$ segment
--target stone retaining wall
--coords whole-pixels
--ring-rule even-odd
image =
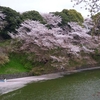
[[[0,75],[0,79],[4,79],[4,78],[8,79],[19,78],[24,77],[33,76],[28,73],[18,73],[16,74],[6,74]]]
[[[84,71],[89,70],[100,69],[100,64],[98,67],[94,67],[98,65],[90,65],[86,66],[87,65],[80,67],[76,67],[75,69],[68,71],[69,70],[65,71],[67,70],[63,71],[65,70],[61,71],[63,70],[57,72],[62,72],[67,74],[71,74],[72,73]],[[0,80],[5,79],[3,78],[10,79],[19,78],[24,77],[33,76],[33,74],[32,73],[24,72],[24,73],[10,74],[6,74],[0,75]],[[58,73],[56,72],[55,72],[53,73]]]

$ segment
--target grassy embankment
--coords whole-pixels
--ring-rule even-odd
[[[95,50],[95,53],[90,55],[87,56],[89,56],[89,60],[83,59],[79,59],[71,57],[73,56],[69,57],[69,54],[68,56],[67,51],[60,48],[50,50],[46,51],[42,51],[38,49],[40,48],[34,47],[37,48],[39,56],[34,53],[27,52],[29,53],[23,52],[7,52],[7,55],[9,59],[9,62],[2,65],[0,65],[0,74],[9,74],[18,73],[29,72],[33,74],[34,75],[38,75],[42,74],[56,72],[61,71],[63,71],[59,69],[62,64],[65,63],[66,63],[64,67],[65,67],[65,70],[70,70],[74,68],[80,68],[84,67],[83,68],[90,64],[91,67],[92,63],[92,59],[93,60],[99,64],[100,64],[100,55],[98,50]],[[51,55],[55,56],[59,58],[59,56],[61,57],[65,57],[65,60],[62,62],[54,61],[54,60],[50,58],[50,54]],[[5,41],[7,42],[1,42],[0,44],[0,48],[5,48],[10,45],[10,41]],[[83,55],[83,57],[88,55],[86,54],[81,54]],[[58,65],[57,66],[57,67],[54,66]]]
[[[13,73],[26,72],[29,70],[25,68],[24,65],[23,63],[22,65],[21,59],[25,58],[18,55],[12,54],[11,53],[9,54],[7,50],[7,48],[10,44],[10,40],[8,41],[6,41],[0,42],[0,51],[1,49],[0,53],[7,56],[9,58],[9,62],[5,63],[6,64],[1,64],[0,67],[0,74],[9,74]],[[6,60],[1,57],[2,62],[4,60]],[[21,58],[20,59],[20,57],[21,57]]]

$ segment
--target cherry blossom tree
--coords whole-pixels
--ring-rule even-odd
[[[78,5],[83,3],[84,5],[84,6],[80,8],[86,8],[84,9],[89,11],[91,15],[95,15],[94,14],[99,12],[100,10],[100,0],[71,0],[71,2],[74,2],[74,6]]]
[[[88,31],[84,28],[83,28],[76,23],[74,22],[68,23],[71,27],[72,28],[71,32],[67,33],[69,34],[64,34],[66,30],[64,30],[60,27],[52,27],[52,29],[49,29],[43,24],[38,21],[29,20],[25,20],[17,30],[16,28],[17,33],[16,34],[14,33],[9,33],[10,36],[15,39],[21,41],[19,40],[23,40],[21,42],[21,48],[20,46],[19,50],[27,50],[27,49],[31,51],[34,51],[34,44],[42,48],[43,49],[47,48],[50,49],[58,47],[65,48],[67,48],[69,53],[71,53],[77,55],[78,51],[79,53],[81,49],[79,45],[75,45],[74,42],[76,41],[77,44],[86,45],[91,45],[88,43],[93,43],[94,45],[93,46],[95,46],[95,43],[92,42],[91,39],[91,35],[87,34]],[[85,46],[84,49],[85,47],[84,51],[86,51],[87,50]],[[88,50],[88,52],[91,52],[91,50]],[[93,47],[91,46],[90,46],[91,49]]]
[[[90,14],[90,18],[91,17],[96,14],[100,11],[100,0],[71,0],[71,2],[74,2],[74,6],[79,5],[83,3],[84,5],[84,6],[80,8],[85,8],[85,10],[88,10]],[[100,22],[100,14],[95,18],[97,19],[93,20],[94,26],[91,33],[93,36],[93,32],[94,33],[98,30],[99,30],[97,27]]]
[[[48,14],[42,14],[42,16],[47,23],[49,25],[53,25],[53,27],[58,27],[58,24],[61,23],[62,20],[60,16],[55,16],[54,14],[50,13]]]

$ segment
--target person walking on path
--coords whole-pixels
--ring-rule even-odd
[[[4,82],[7,82],[6,78],[4,78]]]

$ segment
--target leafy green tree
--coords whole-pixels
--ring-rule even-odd
[[[71,10],[64,9],[62,12],[66,14],[66,16],[68,16],[70,23],[71,21],[76,22],[83,23],[84,20],[81,14],[82,13],[80,13],[73,9],[69,9]]]
[[[25,20],[29,19],[37,21],[39,21],[44,24],[46,22],[42,19],[44,18],[39,14],[39,12],[32,10],[33,11],[29,11],[22,13],[22,18]]]
[[[81,14],[75,10],[74,9],[66,10],[68,9],[64,9],[60,12],[54,12],[55,15],[57,15],[61,16],[62,20],[62,25],[65,25],[69,22],[78,22],[79,24],[83,23],[84,20]]]
[[[1,35],[4,39],[8,39],[11,37],[6,33],[10,32],[15,31],[15,29],[19,27],[20,23],[23,21],[21,16],[20,13],[16,12],[17,11],[10,9],[12,8],[6,7],[4,7],[0,6],[0,11],[2,11],[2,13],[6,15],[5,20],[7,21],[7,25],[5,26],[3,30],[0,31],[0,37]]]

